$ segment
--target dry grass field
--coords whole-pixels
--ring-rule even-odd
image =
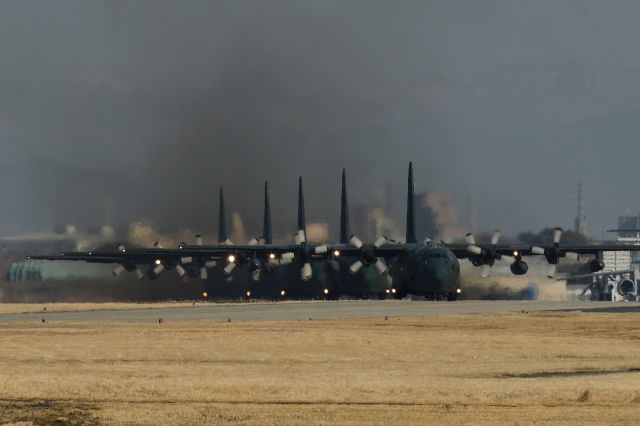
[[[430,315],[415,317],[276,322],[222,322],[106,323],[0,323],[0,423],[39,424],[130,424],[339,425],[381,424],[390,425],[433,424],[637,424],[640,416],[640,322],[637,314],[581,313],[514,313],[500,314]]]

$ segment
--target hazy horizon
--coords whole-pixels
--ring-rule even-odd
[[[263,181],[271,182],[275,232],[284,233],[295,225],[297,175],[304,176],[308,221],[327,221],[333,230],[337,226],[341,168],[348,170],[352,205],[365,203],[382,204],[387,185],[391,186],[397,217],[404,209],[407,162],[414,161],[417,190],[445,193],[454,201],[464,227],[469,196],[475,193],[479,229],[499,228],[509,234],[556,225],[572,228],[576,212],[575,189],[579,181],[587,188],[585,203],[590,232],[599,238],[625,211],[640,212],[633,175],[640,152],[635,136],[640,129],[640,59],[635,53],[640,3],[629,1],[443,1],[389,2],[233,1],[101,1],[4,1],[0,6],[0,135],[3,150],[0,160],[0,235],[40,231],[64,222],[93,227],[104,222],[104,198],[110,194],[114,226],[149,218],[162,229],[188,229],[211,233],[216,227],[218,186],[225,186],[229,211],[238,211],[253,234],[260,229]]]

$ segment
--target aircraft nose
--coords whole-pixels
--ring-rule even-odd
[[[443,265],[438,268],[435,268],[432,272],[432,276],[435,283],[441,290],[445,290],[449,288],[454,279],[454,274],[449,265]]]

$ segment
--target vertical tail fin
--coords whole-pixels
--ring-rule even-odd
[[[340,225],[340,244],[349,244],[349,215],[348,198],[346,180],[346,171],[347,170],[343,169],[342,174],[342,185],[341,202]]]
[[[298,231],[302,230],[306,240],[306,228],[305,209],[304,204],[303,183],[301,175],[299,178],[298,205]]]
[[[268,181],[265,181],[264,192],[264,204],[263,227],[263,233],[262,237],[265,244],[272,244],[272,237],[271,216],[270,201],[269,186]]]
[[[221,245],[227,240],[226,223],[225,213],[224,196],[223,188],[220,186],[219,197],[219,213],[218,236],[218,241]]]
[[[417,242],[415,234],[415,211],[414,188],[414,183],[412,162],[409,163],[408,180],[407,202],[406,223],[406,243],[415,243]]]

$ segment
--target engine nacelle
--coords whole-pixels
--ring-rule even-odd
[[[479,257],[477,257],[473,256],[475,257],[470,257],[469,261],[470,260],[473,266],[478,267],[483,265],[484,263],[483,259]]]
[[[590,267],[590,271],[594,273],[597,272],[602,271],[605,266],[604,262],[603,261],[598,259],[595,259],[591,261],[589,267]]]
[[[125,269],[127,272],[131,272],[135,271],[138,267],[135,263],[130,261],[127,261],[122,264],[122,265]]]
[[[527,273],[528,269],[528,264],[525,262],[521,260],[516,260],[515,262],[510,265],[510,269],[513,274],[516,275],[523,275]]]
[[[248,260],[248,268],[250,272],[255,272],[259,270],[261,266],[261,262],[257,259],[256,258],[252,258]]]
[[[617,291],[620,295],[625,296],[635,293],[636,288],[635,284],[633,280],[629,278],[623,278],[618,282],[617,287]]]

